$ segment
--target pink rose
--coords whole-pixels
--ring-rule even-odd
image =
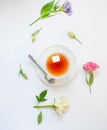
[[[89,72],[95,71],[96,69],[100,67],[100,66],[95,63],[91,62],[87,62],[87,63],[83,65],[83,69]]]

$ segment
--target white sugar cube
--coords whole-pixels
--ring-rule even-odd
[[[52,61],[55,62],[59,62],[60,60],[60,59],[59,55],[55,56],[52,56]]]

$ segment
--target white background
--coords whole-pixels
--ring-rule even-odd
[[[40,8],[49,0],[0,0],[0,130],[41,130],[45,129],[50,130],[72,130],[107,130],[107,64],[107,0],[72,0],[72,4],[73,12],[72,16],[68,16],[64,14],[52,17],[46,20],[43,20],[31,27],[28,26],[33,20],[39,16]],[[56,44],[62,44],[69,48],[73,52],[77,59],[78,63],[78,72],[75,78],[67,85],[59,87],[55,87],[47,86],[40,80],[37,74],[35,67],[31,63],[31,61],[26,57],[30,53],[37,58],[44,48],[55,43]],[[39,111],[33,108],[36,103],[35,99],[35,95],[45,89],[49,90],[48,91],[47,99],[48,98],[47,104],[53,102],[53,98],[59,98],[62,96],[67,96],[70,102],[70,106],[69,111],[60,117],[52,110],[43,110],[43,120],[42,124],[38,126],[36,119],[37,115]],[[92,87],[92,94],[89,93],[89,89],[85,81],[85,76],[84,71],[81,66],[88,61],[93,61],[100,65],[100,68],[94,73],[95,77],[94,83]],[[83,44],[81,45],[75,41],[70,39],[67,35],[67,31],[73,31]],[[31,39],[31,34],[37,29],[42,27],[43,29],[37,37],[36,43],[32,44]],[[18,75],[20,67],[20,63],[24,71],[28,76],[29,78],[27,81]],[[62,0],[61,3],[65,2]]]

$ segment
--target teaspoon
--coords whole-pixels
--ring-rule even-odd
[[[34,62],[36,66],[43,72],[44,76],[44,77],[48,83],[52,84],[55,83],[55,79],[50,77],[44,70],[36,61],[33,57],[33,55],[32,57],[29,53],[28,57],[32,60],[33,64]]]

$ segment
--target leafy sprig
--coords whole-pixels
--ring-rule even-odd
[[[42,19],[45,19],[56,15],[60,12],[64,12],[68,14],[69,15],[73,14],[72,13],[71,3],[68,1],[67,1],[61,6],[58,5],[59,1],[55,2],[55,0],[51,0],[53,1],[47,3],[44,5],[43,6],[40,11],[40,16],[29,25],[30,26],[31,26],[37,22]]]
[[[54,0],[44,5],[41,9],[40,13],[40,17],[39,17],[28,26],[31,26],[35,23],[41,19],[47,18],[51,16],[50,15],[54,7],[55,3],[55,1]]]
[[[24,73],[22,69],[21,64],[20,65],[19,75],[20,75],[25,79],[27,80],[28,78],[28,76]]]
[[[37,30],[32,34],[31,38],[32,36],[32,43],[35,42],[36,38],[37,34],[38,35],[42,28],[41,28]]]

